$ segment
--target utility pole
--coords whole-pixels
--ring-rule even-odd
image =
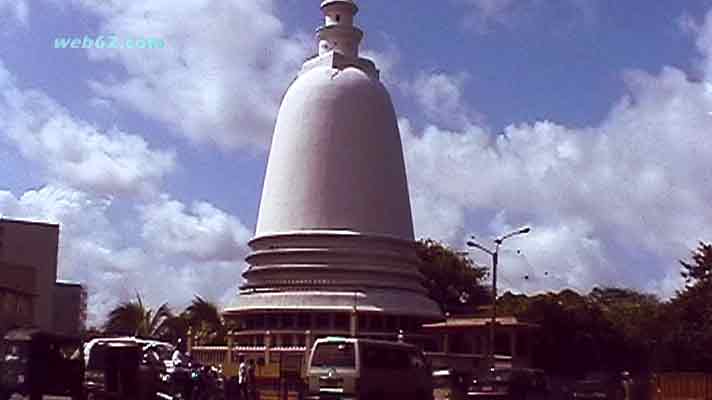
[[[494,242],[495,246],[494,251],[476,242],[474,236],[472,236],[472,240],[467,242],[468,246],[476,248],[488,254],[492,257],[492,281],[491,304],[491,318],[489,335],[488,358],[488,362],[490,369],[494,369],[495,363],[496,318],[497,282],[497,272],[499,253],[499,249],[503,241],[514,236],[529,233],[531,230],[528,226],[507,234],[495,239]]]

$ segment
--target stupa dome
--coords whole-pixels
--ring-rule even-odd
[[[255,236],[249,243],[252,251],[247,257],[249,267],[244,273],[239,295],[224,311],[235,319],[257,314],[330,312],[336,318],[350,312],[394,318],[417,324],[442,318],[441,310],[427,295],[419,269],[420,263],[415,250],[410,202],[401,142],[395,111],[390,97],[373,62],[357,55],[363,32],[352,24],[357,8],[353,1],[326,0],[321,7],[326,22],[317,31],[318,55],[305,63],[299,75],[284,95],[277,119],[265,177]],[[383,329],[374,324],[372,331]]]
[[[358,67],[353,66],[342,69],[320,64],[303,72],[286,93],[278,116],[266,174],[256,233],[259,236],[292,231],[334,229],[413,240],[413,230],[410,205],[401,143],[394,110],[389,94],[379,80]]]

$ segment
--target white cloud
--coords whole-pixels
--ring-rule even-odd
[[[142,294],[148,303],[155,305],[165,302],[179,308],[185,306],[195,293],[218,302],[236,294],[235,287],[241,280],[240,275],[246,250],[247,230],[232,216],[207,203],[198,203],[192,209],[196,215],[186,214],[183,206],[176,201],[164,199],[162,203],[144,208],[141,217],[151,216],[145,219],[127,217],[128,222],[122,223],[111,216],[114,201],[64,186],[50,185],[38,189],[27,191],[19,196],[7,191],[0,191],[0,215],[10,218],[19,218],[60,224],[59,278],[80,281],[88,287],[90,320],[92,324],[101,323],[110,309],[120,302],[133,298],[137,292]],[[143,231],[144,235],[158,235],[153,237],[129,238],[131,230]],[[177,240],[173,245],[162,242],[163,238]],[[141,221],[140,226],[132,226],[130,221]]]
[[[417,103],[424,111],[427,118],[434,123],[447,129],[466,129],[471,125],[475,124],[482,119],[466,101],[464,94],[464,87],[468,78],[465,73],[455,75],[439,72],[428,74],[422,73],[417,76],[412,83],[401,85],[407,93],[414,95]]]
[[[502,22],[508,14],[509,14],[516,3],[514,0],[465,0],[463,2],[474,8],[478,18],[478,23],[485,24],[492,19],[495,22]]]
[[[386,41],[392,45],[383,50],[378,50],[366,48],[360,51],[360,57],[369,59],[373,61],[380,72],[380,79],[387,85],[399,85],[397,72],[395,69],[401,59],[401,54],[397,47],[393,43],[391,39]]]
[[[157,202],[141,207],[141,216],[143,221],[142,238],[155,249],[164,253],[185,255],[199,261],[216,261],[235,260],[245,255],[248,250],[244,247],[252,233],[236,218],[206,202],[196,202],[189,209],[180,202],[164,196]]]
[[[23,26],[27,26],[29,17],[29,8],[27,2],[24,0],[0,0],[0,20],[7,21],[13,21],[16,23]],[[0,29],[7,29],[7,26],[2,26]]]
[[[539,11],[548,7],[564,7],[572,12],[571,18],[582,21],[586,24],[592,24],[596,18],[596,3],[591,0],[568,0],[555,2],[547,0],[452,0],[469,11],[465,13],[465,25],[474,29],[481,33],[487,33],[493,25],[503,25],[509,27],[521,25],[522,21],[531,20]]]
[[[708,81],[712,81],[712,8],[707,13],[704,19],[704,23],[700,26],[698,26],[697,46],[703,56],[703,70],[707,77]]]
[[[513,225],[529,223],[534,227],[532,234],[507,244],[510,249],[522,248],[524,257],[504,257],[519,288],[528,290],[569,286],[586,289],[593,285],[625,285],[658,290],[664,295],[671,295],[677,287],[678,258],[686,258],[698,240],[712,240],[712,213],[708,206],[712,193],[712,142],[710,135],[712,131],[712,97],[705,82],[691,81],[682,71],[668,67],[656,75],[634,70],[626,73],[627,95],[616,104],[600,125],[585,129],[574,129],[546,121],[508,126],[503,134],[494,138],[483,129],[474,126],[450,131],[439,122],[416,131],[405,118],[400,122],[413,199],[414,219],[418,236],[430,236],[461,246],[462,237],[470,233],[485,237],[501,233]],[[712,54],[712,46],[704,36],[712,30],[709,15],[697,42],[707,62]],[[549,272],[545,280],[541,271]]]
[[[130,2],[82,0],[81,4],[100,17],[102,32],[111,32],[123,39],[147,37],[164,39],[166,48],[149,50],[129,49],[90,49],[90,58],[97,61],[109,61],[122,65],[126,72],[125,77],[90,82],[93,89],[101,96],[115,99],[131,106],[137,111],[173,126],[181,134],[195,141],[211,143],[223,148],[254,147],[264,149],[269,143],[280,100],[286,87],[314,45],[308,35],[286,33],[283,24],[275,15],[273,1],[247,1],[237,0],[218,2],[182,1],[178,7],[175,1]]]
[[[157,185],[175,167],[175,155],[171,152],[151,149],[142,137],[124,132],[115,127],[105,131],[95,125],[72,116],[70,112],[41,91],[17,87],[12,76],[0,62],[0,139],[4,138],[18,147],[23,156],[42,165],[52,178],[73,186],[105,194],[149,194],[155,192]]]

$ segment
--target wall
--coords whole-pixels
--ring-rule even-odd
[[[14,265],[0,262],[0,337],[9,329],[16,326],[25,326],[32,325],[34,320],[35,282],[35,271],[33,268]]]
[[[84,305],[84,290],[80,284],[63,282],[57,282],[54,287],[53,296],[53,318],[54,332],[66,335],[75,336],[79,335],[84,328],[84,322],[81,316]]]
[[[54,286],[57,274],[57,260],[59,229],[58,225],[1,219],[0,224],[0,263],[30,267],[35,270],[35,284],[34,288],[37,295],[34,302],[33,311],[36,325],[42,329],[51,331],[53,327],[52,303]],[[0,274],[8,274],[7,270],[0,270]]]

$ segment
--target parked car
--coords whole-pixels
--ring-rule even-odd
[[[576,381],[573,386],[572,395],[572,399],[581,400],[624,400],[626,396],[625,393],[625,382],[630,379],[626,373],[602,372],[594,372],[588,374],[582,379]]]
[[[546,399],[548,398],[550,391],[548,380],[544,371],[536,369],[510,368],[497,368],[478,374],[473,378],[466,392],[468,399],[476,399],[480,400],[489,399],[533,400]]]
[[[35,329],[17,329],[9,332],[4,336],[0,344],[0,400],[6,400],[12,398],[27,398],[31,400],[40,400],[47,395],[55,399],[77,400],[82,399],[82,389],[83,363],[80,356],[81,342],[78,338],[62,336],[48,333]]]
[[[422,352],[414,346],[404,343],[352,338],[331,337],[319,339],[314,343],[309,360],[307,373],[310,399],[402,399],[429,400],[433,398],[432,374]]]

